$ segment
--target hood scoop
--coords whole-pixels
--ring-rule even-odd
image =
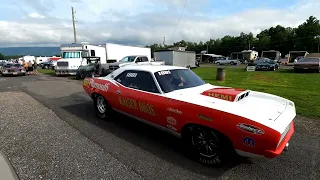
[[[239,101],[248,96],[250,92],[250,90],[246,90],[233,88],[214,88],[205,91],[201,93],[202,95],[211,97],[228,101],[233,102]]]

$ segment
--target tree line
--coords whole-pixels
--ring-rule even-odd
[[[207,50],[209,54],[215,54],[227,56],[234,52],[239,52],[245,50],[253,50],[257,51],[261,54],[261,51],[274,50],[280,51],[283,58],[290,51],[307,51],[311,53],[319,52],[320,36],[320,24],[318,19],[314,16],[310,16],[307,20],[296,28],[288,27],[284,27],[280,25],[266,29],[261,32],[255,36],[251,32],[247,34],[242,32],[239,36],[233,36],[227,35],[221,38],[215,39],[211,39],[206,42],[199,41],[199,43],[193,42],[188,42],[183,40],[176,42],[171,45],[154,44],[145,47],[151,47],[152,52],[178,46],[182,47],[186,47],[186,51],[194,51],[197,53]]]

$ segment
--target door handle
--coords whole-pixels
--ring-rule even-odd
[[[119,90],[117,90],[116,93],[119,94],[122,92]]]

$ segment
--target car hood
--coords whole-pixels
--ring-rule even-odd
[[[215,109],[227,113],[232,114],[249,119],[256,122],[272,127],[280,132],[286,128],[287,124],[283,127],[278,125],[275,128],[273,124],[277,119],[286,109],[289,104],[295,105],[293,102],[288,100],[281,97],[270,94],[248,90],[237,89],[228,87],[224,87],[216,86],[210,84],[206,84],[198,87],[177,90],[166,94],[167,97],[178,100],[198,105],[205,107]],[[294,107],[291,115],[293,116],[291,120],[296,116]]]

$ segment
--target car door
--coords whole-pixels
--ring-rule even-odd
[[[117,109],[129,115],[139,118],[143,120],[157,124],[163,126],[166,118],[165,114],[167,105],[169,100],[162,94],[160,93],[158,88],[151,73],[144,71],[132,70],[128,70],[120,74],[118,79],[116,76],[115,80],[120,84],[117,91],[118,100],[117,105],[115,105]]]
[[[151,64],[148,58],[144,56],[140,57],[142,62],[140,63],[143,64]]]

